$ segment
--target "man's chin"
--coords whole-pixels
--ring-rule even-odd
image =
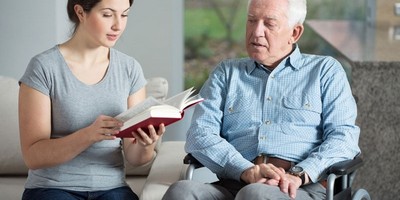
[[[252,53],[248,55],[250,56],[249,57],[258,62],[260,63],[264,62],[262,61],[265,60],[265,56],[264,56],[259,53]]]

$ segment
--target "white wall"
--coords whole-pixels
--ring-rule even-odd
[[[55,26],[56,22],[54,17],[55,15],[55,0],[50,0],[32,1],[28,0],[20,1],[7,0],[0,3],[0,38],[1,42],[0,49],[0,75],[10,76],[18,79],[23,73],[27,64],[32,56],[54,45],[56,41]]]
[[[183,0],[135,0],[129,15],[128,26],[124,34],[116,46],[116,48],[136,58],[142,65],[146,77],[158,76],[162,76],[167,78],[169,82],[170,96],[183,90],[183,80],[184,76],[183,67],[183,11],[184,7]],[[41,52],[50,48],[56,44],[61,43],[68,39],[70,33],[71,25],[68,20],[66,12],[66,4],[67,0],[24,0],[20,1],[8,0],[3,0],[0,4],[0,75],[13,77],[18,79],[22,76],[31,57]],[[168,132],[183,132],[188,122],[183,121],[168,127]],[[166,134],[166,140],[184,140],[184,133],[174,134]]]
[[[135,0],[132,8],[129,14],[129,18],[127,28],[125,32],[116,47],[126,53],[135,57],[141,63],[147,77],[148,76],[162,76],[167,77],[170,85],[170,94],[175,94],[183,90],[183,80],[184,76],[183,67],[184,58],[183,49],[183,11],[184,7],[183,0]]]

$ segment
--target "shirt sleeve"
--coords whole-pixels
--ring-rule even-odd
[[[200,91],[200,95],[205,99],[203,102],[196,106],[193,116],[193,120],[187,134],[187,139],[185,148],[187,152],[191,154],[220,178],[227,178],[239,180],[243,171],[253,166],[253,164],[242,156],[233,146],[220,136],[221,126],[222,128],[223,107],[226,96],[225,88],[226,82],[225,74],[222,67],[220,66],[210,74],[210,78],[206,82]]]
[[[358,146],[358,142],[360,131],[359,127],[355,125],[355,122],[357,114],[357,108],[355,100],[352,94],[350,86],[345,72],[339,62],[332,58],[328,58],[322,68],[321,75],[321,87],[323,107],[322,108],[322,125],[323,129],[322,144],[313,150],[306,159],[298,164],[300,166],[306,171],[313,182],[316,182],[326,177],[326,169],[333,164],[344,160],[353,159],[360,151]]]
[[[147,82],[144,75],[142,68],[139,62],[135,59],[133,59],[133,65],[132,70],[130,73],[130,77],[131,85],[130,92],[129,94],[131,95],[139,90],[145,86]]]
[[[37,57],[33,57],[30,61],[27,67],[25,72],[19,81],[19,84],[23,83],[32,88],[44,94],[45,95],[50,96],[51,84],[51,76],[42,63]]]

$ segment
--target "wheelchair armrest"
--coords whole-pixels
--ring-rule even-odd
[[[338,175],[344,175],[349,174],[353,172],[364,164],[360,156],[356,156],[355,158],[351,160],[347,160],[340,162],[336,163],[329,168],[328,170],[328,174],[332,174],[331,173]]]
[[[188,154],[185,156],[183,161],[185,165],[186,164],[193,165],[196,169],[199,168],[204,167],[203,164],[202,164],[195,158],[189,153],[190,154]]]
[[[194,158],[190,153],[186,155],[183,160],[183,163],[189,165],[187,169],[186,173],[184,177],[185,180],[192,180],[194,172],[194,170],[200,168],[204,167],[203,163],[202,165],[196,158]]]

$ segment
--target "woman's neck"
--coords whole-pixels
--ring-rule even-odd
[[[62,53],[65,59],[71,62],[78,63],[82,63],[83,66],[93,66],[92,64],[109,60],[109,48],[102,46],[97,46],[91,45],[86,42],[83,41],[77,37],[72,37],[71,39],[60,45],[59,46]]]
[[[109,53],[110,49],[101,45],[96,47],[90,46],[87,42],[78,40],[76,37],[74,37],[64,43],[59,45],[59,49],[64,58],[65,62],[77,79],[86,84],[90,85],[95,84],[99,82],[105,77],[110,61],[109,57]]]

